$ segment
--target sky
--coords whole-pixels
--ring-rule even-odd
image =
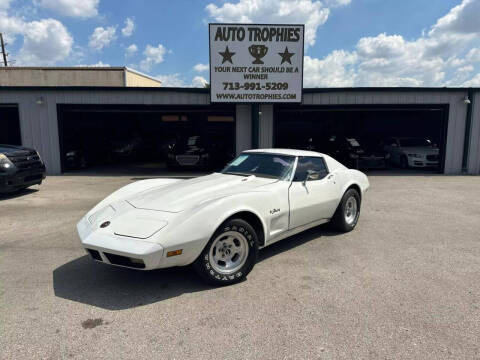
[[[208,54],[208,22],[273,23],[305,23],[304,87],[396,86],[449,86],[480,87],[480,0],[247,0],[4,0],[0,0],[0,30],[6,39],[9,58],[15,66],[127,66],[161,80],[164,86],[203,87],[209,77]]]

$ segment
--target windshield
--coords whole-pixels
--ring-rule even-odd
[[[225,174],[244,175],[244,176],[255,175],[261,177],[265,177],[279,179],[287,179],[291,173],[295,158],[294,156],[270,154],[250,153],[243,153],[226,166],[221,172]]]
[[[399,139],[401,146],[406,147],[429,147],[433,146],[430,140],[421,138],[407,138],[403,139]]]

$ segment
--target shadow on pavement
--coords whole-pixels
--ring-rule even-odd
[[[29,188],[20,190],[10,193],[0,193],[0,201],[3,200],[18,198],[19,197],[28,195],[39,191],[38,189],[34,189]]]
[[[340,235],[340,233],[333,231],[326,225],[321,225],[314,228],[305,231],[296,235],[286,238],[275,243],[259,251],[258,263],[265,260],[280,253],[288,251],[304,244],[313,240],[318,239],[322,237],[327,237]]]
[[[188,293],[210,289],[211,287],[202,283],[190,267],[183,267],[146,271],[135,270],[107,265],[95,262],[86,255],[60,266],[53,271],[53,285],[55,295],[62,298],[110,310],[119,310],[132,308],[153,303],[175,297]]]
[[[186,293],[209,290],[213,287],[204,284],[191,267],[181,267],[148,271],[141,271],[111,266],[95,262],[86,255],[60,266],[53,271],[53,285],[55,295],[62,298],[110,310],[119,310],[132,308],[157,302],[176,297]],[[329,231],[325,226],[312,229],[300,234],[287,238],[260,251],[259,262],[323,236],[333,236],[338,233]]]

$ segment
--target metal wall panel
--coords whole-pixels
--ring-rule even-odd
[[[243,151],[251,148],[251,106],[246,104],[236,105],[236,153],[237,155]]]
[[[468,174],[480,174],[480,92],[476,92],[473,101],[472,118],[469,155],[468,160]]]
[[[259,124],[259,148],[273,148],[273,105],[270,104],[260,105],[260,111],[262,115],[261,116]]]

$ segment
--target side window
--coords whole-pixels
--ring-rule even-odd
[[[303,181],[307,178],[308,171],[314,172],[313,176],[309,180],[309,181],[322,179],[328,175],[328,170],[325,163],[324,159],[320,157],[299,157],[295,174],[294,181]]]

